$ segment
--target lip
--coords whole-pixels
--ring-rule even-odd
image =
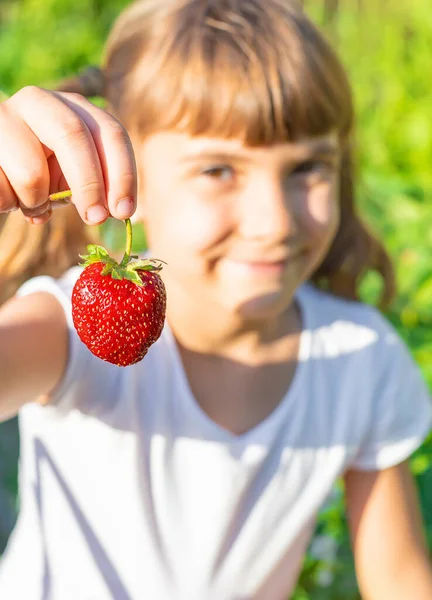
[[[263,260],[250,260],[226,259],[230,267],[241,273],[255,275],[280,275],[284,272],[288,265],[295,258],[294,258],[273,261]]]

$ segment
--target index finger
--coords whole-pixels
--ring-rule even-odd
[[[7,101],[10,108],[21,120],[43,147],[47,159],[54,154],[73,193],[73,202],[84,221],[89,224],[99,224],[106,220],[108,213],[105,196],[105,190],[101,166],[92,136],[85,122],[60,99],[50,92],[36,87],[28,87],[21,90]]]
[[[131,217],[136,208],[137,180],[136,165],[131,141],[126,131],[118,121],[105,111],[94,105],[78,94],[64,93],[58,93],[66,104],[70,106],[83,118],[93,137],[98,153],[103,173],[108,207],[111,215],[116,218],[123,219]]]
[[[119,186],[114,193],[118,194],[117,202],[125,197],[133,199],[131,209],[127,214],[120,216],[119,212],[113,211],[113,215],[124,219],[133,213],[135,205],[135,192],[136,170],[130,143],[123,129],[122,136],[112,137],[105,144],[101,143],[102,131],[107,139],[107,130],[121,127],[110,115],[99,109],[96,115],[61,95],[37,88],[33,88],[27,93],[15,94],[14,109],[41,142],[46,149],[47,158],[54,153],[63,174],[74,195],[72,200],[84,221],[90,224],[100,224],[109,216],[105,175],[106,171],[104,154],[111,157],[109,168],[126,171],[123,187]],[[83,99],[90,111],[93,105]],[[125,162],[123,155],[128,156]],[[115,166],[117,160],[120,166]]]

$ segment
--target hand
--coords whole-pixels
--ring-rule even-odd
[[[77,94],[54,92],[35,87],[25,87],[0,105],[0,214],[20,209],[30,222],[39,224],[48,221],[51,215],[52,205],[48,198],[49,194],[68,189],[72,189],[72,201],[84,222],[91,225],[103,223],[110,215],[121,220],[132,216],[136,207],[136,168],[131,142],[124,128],[115,118]]]

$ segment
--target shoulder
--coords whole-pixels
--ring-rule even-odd
[[[432,409],[430,397],[425,381],[407,346],[389,321],[375,308],[362,303],[341,299],[308,285],[301,290],[299,301],[304,313],[308,345],[307,361],[309,368],[308,386],[317,416],[315,429],[325,426],[337,441],[349,446],[352,459],[351,467],[360,469],[385,468],[404,460],[420,445],[432,425]]]
[[[312,349],[317,353],[326,356],[363,356],[370,355],[377,359],[384,359],[395,352],[405,351],[405,345],[400,339],[396,331],[388,320],[374,307],[358,301],[347,300],[318,289],[309,284],[302,288],[299,299],[304,315],[305,326],[310,330]]]
[[[79,338],[73,326],[71,297],[74,285],[82,271],[82,267],[73,267],[58,278],[47,276],[37,276],[25,282],[18,291],[16,300],[33,313],[40,315],[46,314],[50,321],[56,313],[63,320],[67,347],[66,356],[66,363],[63,369],[63,373],[57,384],[47,396],[45,402],[51,405],[55,405],[59,408],[76,408],[84,405],[91,396],[100,397],[95,388],[106,382],[112,382],[112,371],[111,366],[93,356]],[[45,335],[41,343],[46,344]]]
[[[301,303],[306,305],[310,309],[314,310],[315,317],[314,321],[316,325],[321,326],[331,325],[337,322],[341,322],[350,323],[354,325],[370,327],[379,330],[383,329],[388,329],[388,323],[377,308],[359,301],[349,300],[336,296],[333,294],[319,289],[311,284],[307,284],[301,289],[300,293]]]
[[[74,285],[82,271],[82,267],[76,266],[65,272],[63,276],[57,279],[49,276],[39,276],[26,281],[20,288],[17,293],[17,297],[25,297],[37,293],[44,292],[53,296],[59,301],[66,313],[70,313],[70,301]]]

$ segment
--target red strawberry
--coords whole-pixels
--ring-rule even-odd
[[[98,357],[118,366],[126,366],[134,364],[143,359],[149,348],[160,336],[163,328],[166,308],[166,295],[164,283],[158,273],[162,267],[160,261],[148,260],[136,260],[131,262],[130,256],[131,238],[131,225],[127,219],[128,243],[124,258],[119,265],[102,246],[89,245],[87,249],[89,253],[85,258],[85,268],[74,286],[72,297],[72,313],[74,325],[82,342]]]

